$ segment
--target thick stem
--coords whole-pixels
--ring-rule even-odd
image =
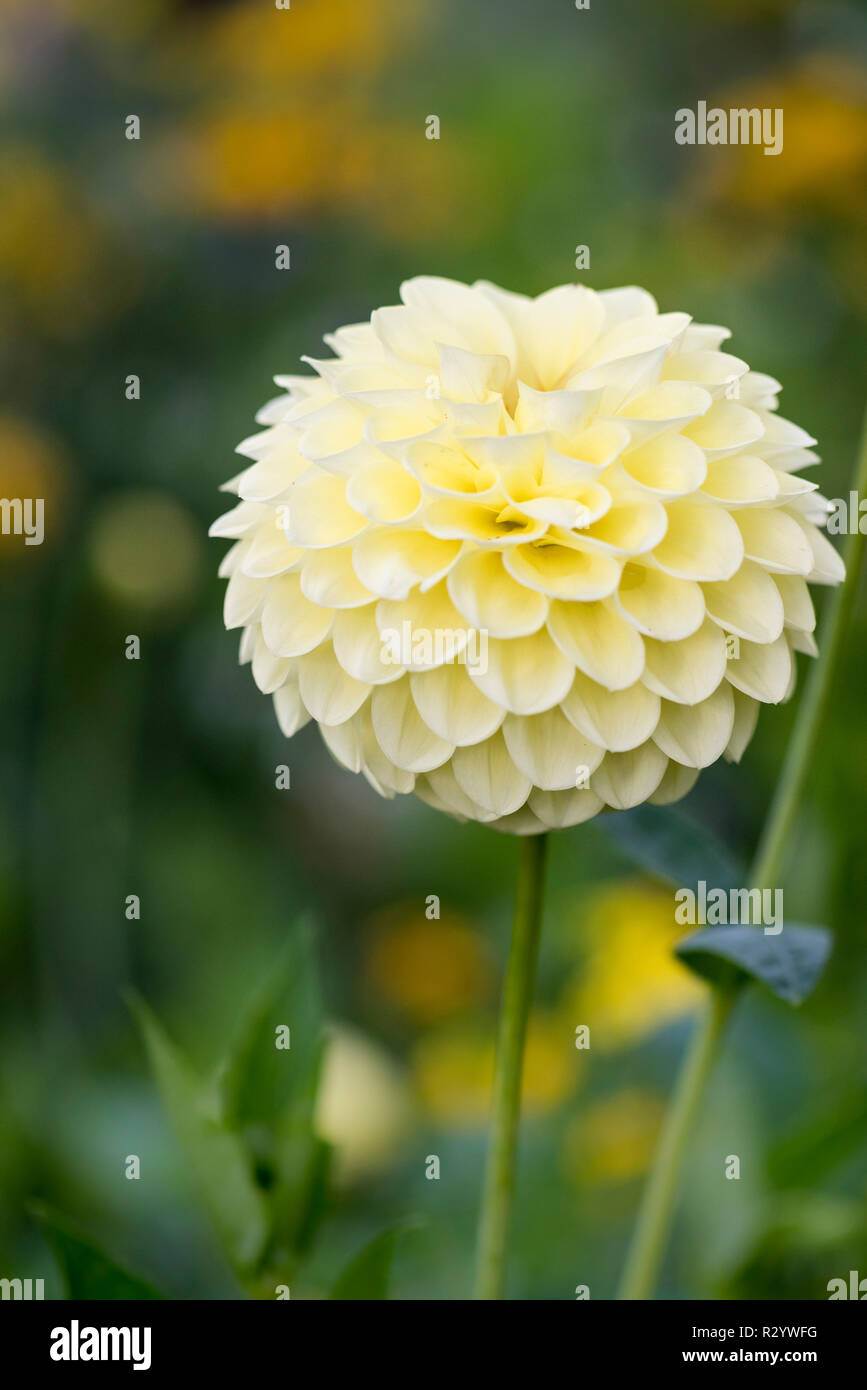
[[[508,1236],[515,1183],[516,1159],[525,1040],[534,985],[539,942],[546,835],[535,835],[523,839],[512,936],[501,1005],[492,1104],[491,1125],[478,1232],[475,1299],[494,1300],[502,1298],[505,1290]]]
[[[620,1289],[622,1299],[645,1299],[652,1295],[667,1242],[685,1148],[732,1009],[739,992],[713,990],[704,1022],[697,1030],[685,1055],[644,1194]],[[830,598],[822,632],[820,651],[807,680],[783,768],[747,880],[755,887],[772,887],[782,868],[783,860],[815,749],[841,641],[856,597],[864,547],[857,506],[845,548],[846,579]],[[867,420],[865,416],[852,485],[859,500],[867,490]]]

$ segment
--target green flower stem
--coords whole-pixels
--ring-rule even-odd
[[[547,835],[530,835],[523,839],[512,936],[502,999],[496,1057],[490,1134],[478,1231],[475,1298],[481,1301],[502,1299],[506,1281],[507,1245],[515,1182],[516,1160],[525,1041],[534,985],[540,933],[544,865]]]
[[[704,1091],[740,989],[724,991],[712,987],[707,1010],[683,1060],[643,1197],[618,1296],[622,1299],[639,1300],[651,1297],[667,1242],[685,1150]],[[848,536],[845,548],[846,580],[830,596],[823,627],[820,653],[813,664],[800,705],[783,768],[748,877],[752,886],[771,887],[778,878],[816,745],[843,636],[856,596],[865,540],[854,517],[856,531]],[[865,417],[852,485],[859,498],[867,492],[867,421]]]
[[[654,1285],[674,1204],[684,1150],[692,1129],[694,1119],[722,1037],[738,992],[712,989],[704,1015],[683,1063],[666,1116],[654,1163],[644,1194],[625,1271],[618,1296],[622,1300],[647,1299]]]

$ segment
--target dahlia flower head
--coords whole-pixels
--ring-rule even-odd
[[[779,383],[721,349],[729,330],[660,311],[651,294],[634,286],[598,292],[569,283],[532,298],[495,287],[419,276],[401,286],[401,303],[325,337],[334,357],[305,360],[313,374],[274,378],[282,393],[257,415],[262,429],[237,447],[251,463],[225,487],[240,500],[211,530],[236,541],[222,562],[226,627],[242,629],[241,654],[288,737],[314,719],[332,755],[386,797],[413,792],[444,812],[522,834],[573,825],[605,810],[677,801],[720,756],[739,761],[754,729],[760,704],[785,701],[795,683],[794,651],[816,654],[810,583],[834,584],[844,576],[842,562],[821,530],[829,506],[801,471],[818,461],[812,437],[777,414]]]

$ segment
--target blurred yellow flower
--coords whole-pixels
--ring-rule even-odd
[[[201,570],[201,548],[196,525],[187,512],[174,498],[156,491],[136,490],[113,496],[101,504],[94,521],[90,538],[90,564],[97,581],[112,599],[151,615],[161,614],[179,607],[193,597]]]
[[[342,172],[348,159],[347,151],[364,136],[353,130],[351,118],[335,110],[302,112],[287,104],[261,109],[242,101],[235,105],[204,112],[165,147],[158,147],[151,168],[152,182],[164,179],[166,158],[172,181],[167,194],[208,213],[232,219],[257,219],[304,212],[340,199],[344,188]]]
[[[336,1177],[340,1181],[351,1183],[387,1168],[395,1161],[412,1128],[414,1109],[405,1073],[383,1048],[360,1032],[344,1025],[332,1028],[326,1049],[316,1104],[315,1125],[318,1134],[335,1148]]]
[[[423,231],[429,235],[452,222],[455,206],[468,190],[472,167],[460,150],[432,153],[421,124],[411,129],[403,121],[377,125],[358,105],[334,101],[321,110],[299,105],[283,96],[268,104],[244,96],[203,109],[182,128],[155,144],[149,158],[148,183],[154,197],[199,213],[241,223],[289,216],[297,220],[322,211],[361,218],[395,238]]]
[[[0,417],[0,498],[43,503],[44,544],[49,545],[56,539],[62,528],[68,502],[70,483],[67,460],[62,447],[52,436],[29,420],[3,413]],[[4,533],[0,539],[0,558],[7,561],[11,556],[39,554],[43,545],[25,546],[25,534]]]
[[[867,202],[867,84],[863,70],[843,55],[812,56],[810,60],[775,80],[766,80],[722,95],[720,106],[780,109],[784,111],[784,143],[782,156],[766,158],[761,145],[732,146],[727,160],[715,161],[718,172],[717,196],[759,209],[783,211],[808,205],[812,214],[824,207],[847,219],[860,216]]]
[[[673,894],[646,881],[632,881],[603,887],[595,893],[586,905],[584,918],[589,954],[571,989],[567,990],[563,1006],[573,1028],[584,1024],[590,1027],[591,1047],[607,1050],[629,1045],[670,1020],[694,1009],[703,991],[693,976],[672,954],[672,947],[685,932],[675,923]]]
[[[494,1045],[488,1029],[481,1025],[459,1025],[440,1030],[422,1039],[414,1053],[414,1068],[417,1087],[428,1111],[440,1122],[455,1126],[480,1126],[485,1124],[489,1115],[494,1069]],[[581,1059],[560,1017],[551,1013],[536,1012],[530,1017],[523,1073],[522,1114],[539,1115],[551,1111],[571,1092],[580,1073]]]
[[[366,978],[374,991],[414,1022],[430,1025],[487,997],[491,974],[491,965],[482,937],[456,914],[447,913],[439,920],[420,919],[419,904],[399,904],[379,915],[366,963]]]
[[[434,235],[447,226],[451,237],[465,238],[484,214],[474,203],[476,155],[468,156],[460,143],[426,141],[423,111],[414,121],[384,110],[374,82],[418,31],[425,7],[400,0],[372,0],[363,6],[347,0],[318,5],[301,1],[288,15],[260,3],[236,4],[214,15],[187,17],[156,54],[160,84],[182,88],[191,114],[154,140],[146,152],[148,197],[200,216],[242,222],[322,214],[360,218],[393,239]]]
[[[639,1088],[629,1088],[594,1103],[570,1122],[565,1136],[563,1157],[565,1170],[572,1180],[591,1185],[629,1180],[642,1175],[650,1165],[665,1108],[662,1099],[651,1091]]]
[[[417,7],[402,0],[328,0],[327,5],[313,0],[294,0],[289,14],[277,11],[272,1],[252,0],[209,10],[190,24],[187,35],[195,44],[196,63],[204,72],[228,81],[240,79],[262,89],[270,84],[283,91],[288,81],[295,85],[299,80],[321,84],[324,77],[355,78],[379,69]]]
[[[129,271],[123,286],[116,275],[117,265],[98,219],[82,201],[79,184],[30,147],[6,147],[0,150],[0,186],[3,190],[3,214],[0,220],[0,292],[4,293],[6,317],[19,315],[51,338],[76,339],[86,332],[109,304],[118,309],[128,300],[133,278]]]

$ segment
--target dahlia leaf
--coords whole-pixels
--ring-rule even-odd
[[[685,814],[675,809],[643,805],[633,809],[600,817],[596,822],[634,863],[655,876],[678,886],[695,884],[703,880],[709,887],[727,889],[744,882],[744,871],[729,850],[713,833]]]
[[[678,957],[698,975],[713,984],[726,988],[750,979],[760,982],[779,998],[793,1005],[801,1004],[815,988],[830,953],[832,941],[830,932],[821,926],[785,925],[777,934],[768,934],[759,926],[720,926],[705,928],[682,939],[674,949]]]
[[[220,1067],[217,1082],[226,1127],[241,1133],[254,1161],[254,1173],[267,1201],[271,1230],[278,1244],[297,1249],[311,1238],[323,1164],[320,1142],[313,1133],[313,1116],[324,1040],[322,1007],[314,956],[312,935],[306,923],[299,923],[292,933],[280,961],[249,1008],[231,1052]]]
[[[302,1200],[298,1207],[294,1228],[294,1246],[299,1256],[307,1253],[311,1248],[320,1225],[327,1211],[329,1192],[329,1184],[333,1155],[333,1146],[314,1136],[310,1150],[310,1159],[305,1178],[305,1189]]]
[[[228,1130],[218,1113],[211,1086],[196,1075],[185,1058],[167,1036],[159,1022],[143,1002],[133,996],[131,1004],[146,1043],[150,1061],[164,1105],[196,1187],[226,1255],[237,1272],[242,1275],[256,1265],[267,1239],[268,1223],[265,1199],[253,1180],[251,1159],[240,1137]]]
[[[260,1126],[274,1134],[312,1118],[323,1039],[323,1013],[315,963],[312,935],[306,923],[299,923],[291,934],[281,958],[270,972],[266,983],[248,1009],[232,1049],[220,1070],[219,1084],[224,1116],[230,1128]]]
[[[370,1301],[387,1299],[393,1258],[401,1228],[397,1227],[387,1230],[373,1239],[347,1264],[335,1284],[332,1294],[332,1300],[349,1300]]]
[[[162,1300],[165,1296],[148,1282],[129,1272],[119,1265],[94,1242],[65,1218],[40,1202],[31,1208],[52,1248],[62,1273],[67,1299],[72,1300]]]
[[[860,1087],[851,1093],[835,1099],[810,1116],[807,1122],[790,1132],[770,1150],[767,1166],[769,1178],[775,1191],[787,1188],[801,1190],[808,1184],[817,1186],[855,1151],[861,1147],[867,1138],[867,1099]]]

